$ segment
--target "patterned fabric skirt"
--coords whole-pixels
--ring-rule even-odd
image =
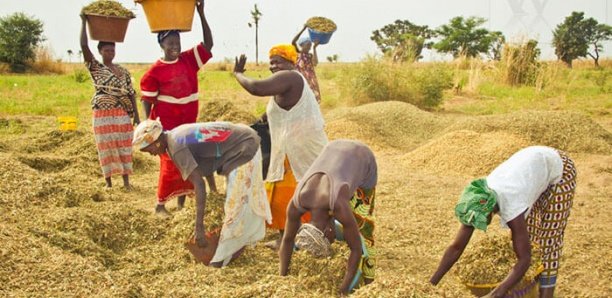
[[[370,282],[374,280],[375,276],[376,258],[376,251],[374,247],[374,237],[375,219],[373,215],[375,194],[375,188],[370,189],[358,188],[350,202],[350,204],[360,232],[362,243],[362,256],[358,266],[358,270],[349,287],[350,292],[364,284],[366,279]],[[343,227],[336,220],[335,227],[336,240],[344,241],[344,234]]]
[[[248,245],[252,245],[265,237],[265,221],[271,222],[272,218],[264,187],[262,172],[262,159],[261,150],[258,151],[252,160],[232,171],[227,178],[227,189],[224,210],[225,213],[218,246],[210,263],[222,263],[223,266],[227,265],[237,251]]]
[[[563,172],[561,180],[556,184],[550,185],[548,189],[540,195],[539,199],[535,203],[527,219],[528,230],[531,241],[536,243],[540,246],[544,270],[540,277],[541,287],[555,287],[558,269],[563,246],[563,237],[572,205],[576,186],[576,177],[577,173],[572,160],[563,152],[559,152],[563,162]]]
[[[284,164],[285,174],[284,172],[283,180],[274,182],[266,182],[265,186],[272,215],[272,223],[268,225],[271,229],[284,230],[286,221],[286,214],[288,205],[290,202],[297,186],[297,183],[293,174],[291,167],[287,158],[285,158]],[[301,218],[303,223],[310,222],[310,212],[306,212]]]
[[[100,165],[105,179],[114,175],[128,175],[132,174],[132,144],[133,128],[131,120],[126,111],[120,108],[116,108],[105,110],[93,110],[93,127]]]
[[[180,172],[168,154],[165,153],[160,155],[160,169],[157,194],[158,200],[158,204],[162,205],[175,196],[180,196],[194,193],[194,188],[192,184],[189,180],[183,180]]]

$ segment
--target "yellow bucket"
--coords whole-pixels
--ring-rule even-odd
[[[140,3],[143,7],[151,32],[155,33],[165,30],[178,30],[184,32],[191,31],[194,14],[195,10],[196,0],[135,0],[135,2]]]
[[[77,129],[77,119],[76,117],[66,116],[60,116],[59,118],[58,116],[59,127],[61,131],[72,131]]]
[[[508,292],[504,297],[507,298],[535,298],[539,297],[539,275],[544,271],[544,267],[541,263],[536,271],[534,276],[524,276],[522,280],[516,285],[511,289]],[[474,296],[480,297],[484,296],[490,292],[498,286],[501,282],[497,283],[491,284],[478,284],[464,283],[467,288],[471,291]]]

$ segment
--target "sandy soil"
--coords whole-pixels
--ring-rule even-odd
[[[0,193],[0,293],[10,296],[106,296],[153,297],[161,296],[248,297],[304,297],[333,296],[342,277],[347,251],[343,245],[333,245],[337,255],[330,259],[314,260],[306,255],[297,254],[289,277],[278,277],[278,257],[260,244],[247,250],[241,258],[227,268],[220,270],[197,265],[183,246],[191,232],[194,211],[192,199],[188,200],[186,209],[177,213],[174,201],[169,204],[173,217],[164,221],[153,215],[158,166],[156,159],[137,152],[134,156],[133,192],[122,190],[119,176],[114,179],[115,186],[110,190],[103,188],[92,134],[87,125],[82,125],[77,132],[59,132],[52,117],[11,117],[0,120],[0,178],[3,184]],[[610,199],[612,192],[612,133],[588,118],[559,112],[473,117],[426,113],[406,104],[390,102],[332,111],[326,114],[330,138],[354,138],[368,143],[375,150],[380,172],[376,199],[378,268],[376,282],[355,292],[354,297],[465,297],[470,294],[451,271],[436,288],[427,282],[444,250],[453,238],[459,225],[453,214],[453,207],[465,184],[475,177],[486,175],[492,168],[522,146],[537,144],[556,146],[569,152],[578,167],[578,187],[565,238],[565,246],[556,293],[558,297],[604,297],[612,293],[612,260],[610,253]],[[216,217],[223,199],[216,197],[211,199],[209,220]],[[508,233],[494,223],[488,233]],[[547,125],[551,123],[562,123],[569,118],[567,125]],[[223,185],[223,178],[217,177],[219,186]],[[476,240],[485,234],[476,232]]]

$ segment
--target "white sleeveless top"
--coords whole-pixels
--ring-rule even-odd
[[[491,172],[486,178],[488,186],[496,192],[499,208],[500,222],[502,227],[507,227],[507,223],[526,211],[525,218],[529,214],[531,208],[538,199],[541,194],[552,184],[556,184],[560,181],[563,174],[563,162],[559,154],[556,149],[550,147],[540,146],[530,146],[517,152]]]
[[[314,94],[304,77],[300,74],[304,82],[304,85],[301,98],[290,110],[286,110],[280,107],[272,97],[267,106],[267,115],[270,129],[271,143],[271,150],[270,163],[266,181],[271,182],[279,181],[283,179],[284,171],[284,160],[286,155],[288,159],[297,182],[299,182],[310,166],[312,164],[328,141],[327,137],[324,131],[324,120]]]

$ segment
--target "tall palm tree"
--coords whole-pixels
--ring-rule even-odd
[[[255,27],[255,32],[256,52],[256,65],[260,65],[258,63],[258,24],[262,14],[259,10],[256,3],[255,3],[254,8],[251,12],[252,17],[253,19],[253,23],[249,22],[248,25],[251,28],[254,23]]]

